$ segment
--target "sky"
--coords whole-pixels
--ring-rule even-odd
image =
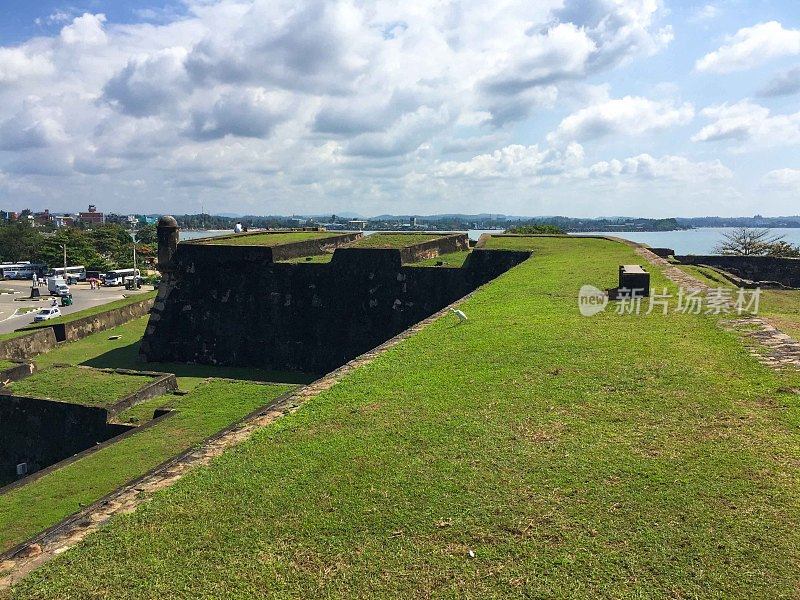
[[[125,0],[3,0],[0,4],[0,209],[72,212],[91,204],[115,213],[360,214],[501,213],[515,215],[615,216],[796,215],[800,212],[800,11],[797,0],[615,0],[459,1],[175,0],[134,2]]]

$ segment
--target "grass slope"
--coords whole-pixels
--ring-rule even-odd
[[[800,585],[800,445],[798,397],[786,388],[800,385],[799,376],[769,371],[749,356],[738,339],[706,315],[617,315],[612,309],[589,319],[578,315],[576,297],[580,285],[613,286],[618,265],[635,261],[631,249],[605,240],[513,239],[508,245],[534,249],[535,257],[483,288],[461,306],[471,319],[463,325],[446,316],[318,396],[303,407],[186,478],[29,576],[14,590],[16,598],[291,597],[426,597],[431,595],[485,597],[795,597]],[[652,284],[669,285],[657,272]]]
[[[99,407],[111,405],[150,382],[152,378],[148,376],[126,375],[76,367],[66,367],[62,368],[49,368],[38,372],[25,379],[13,383],[8,386],[14,394],[53,399],[73,403]]]
[[[164,396],[153,399],[118,416],[116,421],[138,423],[150,420],[154,409],[163,406],[173,408],[178,412],[160,423],[0,497],[0,552],[25,540],[175,455],[192,446],[282,394],[309,380],[309,376],[242,368],[227,368],[165,363],[142,363],[137,361],[139,343],[147,323],[147,316],[108,331],[96,333],[79,341],[65,344],[35,359],[41,370],[62,363],[112,368],[144,369],[176,373],[181,388],[191,392],[184,396]],[[262,380],[281,383],[261,384]],[[118,335],[122,337],[114,340],[108,338]]]
[[[219,245],[245,245],[268,246],[275,246],[314,239],[318,239],[341,235],[341,233],[333,232],[266,232],[260,234],[244,235],[220,238],[211,238],[203,242],[204,244]]]

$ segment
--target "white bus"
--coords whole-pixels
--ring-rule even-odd
[[[104,275],[103,280],[104,285],[111,286],[123,285],[126,279],[129,279],[134,276],[134,269],[117,269],[119,270],[110,271]],[[140,270],[136,269],[135,274],[139,280],[141,277]]]
[[[86,281],[86,270],[85,266],[79,265],[77,266],[70,266],[66,267],[66,276],[64,267],[53,268],[50,272],[50,276],[55,277],[60,277],[65,279],[69,279],[73,278],[79,281]]]
[[[24,262],[20,263],[3,263],[0,267],[2,270],[2,276],[6,279],[32,279],[34,274],[41,275],[44,269],[44,265],[37,264],[33,264],[29,262]]]

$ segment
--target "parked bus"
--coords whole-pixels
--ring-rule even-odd
[[[107,286],[112,286],[123,285],[126,279],[128,279],[134,276],[134,269],[117,269],[119,270],[109,271],[103,278],[103,283]],[[136,279],[141,279],[140,269],[135,271]]]
[[[45,266],[40,264],[33,264],[29,262],[24,262],[20,263],[3,263],[0,267],[2,270],[2,276],[6,279],[32,279],[34,274],[41,276],[45,270]]]
[[[65,269],[61,267],[51,269],[49,275],[53,277],[61,277],[67,279],[74,279],[78,281],[86,281],[86,270],[85,266],[79,265],[77,266],[70,266],[66,267],[66,276],[65,273]]]

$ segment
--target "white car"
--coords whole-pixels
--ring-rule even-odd
[[[34,322],[40,322],[56,318],[61,316],[61,312],[58,306],[52,306],[45,308],[41,309],[34,317]]]

